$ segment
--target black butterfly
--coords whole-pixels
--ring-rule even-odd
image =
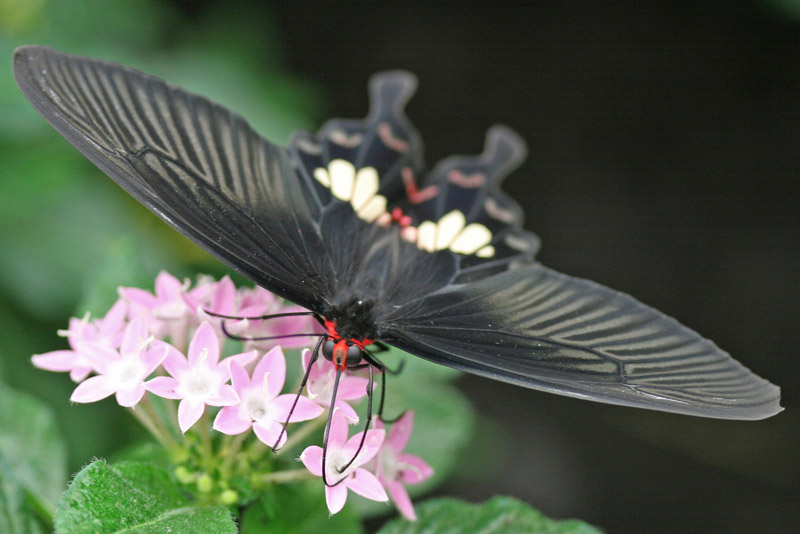
[[[780,412],[778,388],[750,372],[710,341],[633,298],[591,282],[556,273],[533,260],[540,241],[522,228],[522,209],[497,186],[526,157],[524,143],[505,126],[490,128],[482,155],[447,158],[428,171],[423,167],[421,139],[402,111],[417,86],[413,75],[398,71],[379,74],[370,81],[371,111],[365,120],[329,120],[318,134],[298,132],[285,149],[259,137],[239,115],[158,79],[113,63],[65,54],[32,45],[14,52],[14,74],[21,90],[45,118],[79,150],[134,197],[183,234],[261,286],[312,311],[325,320],[338,362],[344,366],[349,348],[380,340],[431,361],[518,385],[596,401],[717,418],[760,419]]]

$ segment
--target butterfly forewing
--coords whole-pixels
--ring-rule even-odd
[[[191,239],[261,285],[308,308],[318,308],[332,275],[320,236],[285,150],[258,137],[241,117],[205,99],[168,84],[159,79],[116,64],[64,54],[42,47],[23,47],[14,54],[14,74],[21,89],[43,116],[87,157],[145,205]]]
[[[390,341],[423,358],[501,380],[556,393],[613,403],[711,417],[739,419],[760,419],[780,412],[778,388],[749,371],[710,341],[654,309],[628,296],[586,280],[569,277],[537,264],[526,266],[472,284],[447,288],[416,303],[408,316],[401,311],[392,321]]]

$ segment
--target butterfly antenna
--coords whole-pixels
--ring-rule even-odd
[[[225,320],[224,319],[221,323],[222,330],[226,337],[233,340],[240,341],[264,341],[289,338],[292,337],[315,337],[324,338],[328,337],[328,334],[312,333],[304,333],[286,334],[274,336],[258,337],[251,337],[241,336],[231,333],[227,328]]]
[[[307,316],[311,315],[316,316],[315,312],[308,311],[304,312],[291,312],[272,314],[257,316],[240,316],[221,314],[208,310],[204,308],[204,312],[208,315],[215,317],[224,319],[243,320],[265,320],[293,316]]]
[[[272,448],[272,452],[278,452],[280,449],[279,445],[285,434],[292,415],[295,409],[303,390],[306,386],[312,368],[319,356],[320,349],[327,336],[319,339],[313,351],[308,364],[305,370],[304,375],[286,419],[282,426],[282,428],[280,433]]]

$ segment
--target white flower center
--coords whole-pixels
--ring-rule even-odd
[[[203,398],[207,397],[215,391],[215,377],[210,371],[204,368],[194,368],[185,376],[181,382],[181,389],[186,396],[190,396]]]
[[[328,450],[328,455],[326,459],[326,477],[329,483],[334,483],[339,480],[350,476],[361,464],[359,456],[345,469],[348,463],[354,457],[352,452],[336,448]]]
[[[242,405],[243,413],[253,421],[270,421],[275,418],[271,416],[271,403],[269,398],[264,394],[264,389],[250,389],[245,393]]]
[[[400,464],[394,451],[389,447],[383,447],[379,454],[378,460],[380,464],[380,469],[384,478],[388,480],[396,480],[399,476],[401,470],[400,468]]]
[[[142,364],[135,355],[130,355],[117,361],[109,363],[107,370],[107,376],[113,381],[120,386],[120,389],[130,388],[137,385],[144,377],[142,376],[144,371]]]

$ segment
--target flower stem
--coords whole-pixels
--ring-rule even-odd
[[[153,436],[162,446],[169,450],[171,446],[167,437],[163,435],[159,429],[155,424],[149,414],[144,413],[147,409],[136,410],[132,407],[129,411]]]
[[[294,469],[296,470],[280,471],[267,474],[262,478],[262,482],[275,484],[284,483],[289,483],[313,478],[313,475],[307,469]]]
[[[203,456],[210,465],[214,464],[213,452],[211,436],[211,426],[208,411],[208,407],[205,407],[200,420],[200,424],[198,426],[198,430],[201,435],[203,452]]]
[[[243,433],[233,436],[231,440],[226,439],[225,445],[220,449],[220,455],[224,455],[224,458],[220,468],[221,472],[226,473],[230,470],[231,466],[236,458],[237,454],[249,433],[243,431]],[[229,438],[232,436],[225,436],[225,438]]]
[[[165,426],[163,421],[152,402],[151,393],[148,392],[142,399],[140,404],[149,417],[154,426],[163,438],[163,440],[159,440],[168,450],[173,451],[179,448],[179,446],[170,430]]]

